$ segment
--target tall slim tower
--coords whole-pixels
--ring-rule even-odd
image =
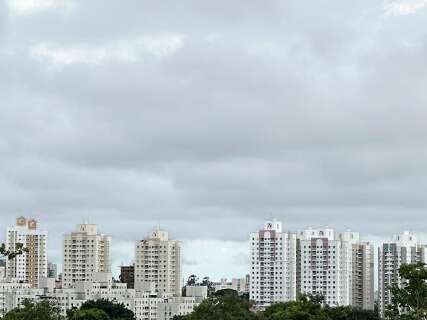
[[[276,220],[265,222],[264,227],[257,232],[251,233],[250,238],[251,255],[250,286],[250,299],[256,302],[257,307],[263,308],[273,303],[277,302],[293,300],[296,298],[296,258],[296,235],[294,234],[282,231],[282,223]]]
[[[24,217],[19,217],[16,221],[16,226],[7,228],[6,233],[6,249],[14,251],[18,243],[22,243],[29,251],[11,260],[7,261],[6,273],[7,277],[14,278],[28,283],[34,288],[38,287],[40,278],[47,276],[47,241],[48,235],[47,231],[39,230],[37,221],[33,219],[28,220]]]
[[[181,277],[181,243],[176,240],[170,240],[167,231],[157,229],[150,232],[144,240],[137,241],[135,245],[135,287],[137,290],[150,288],[151,284],[155,286],[155,291],[161,295],[172,296],[181,296],[181,287],[180,283]]]
[[[374,247],[371,243],[361,240],[358,232],[347,231],[339,235],[339,237],[342,243],[342,260],[341,267],[343,270],[341,281],[342,283],[341,287],[344,292],[344,303],[359,309],[370,310],[374,310],[375,301],[374,300]]]
[[[298,252],[299,258],[298,267],[299,271],[298,286],[298,293],[322,295],[328,305],[339,305],[344,304],[345,296],[344,298],[345,289],[343,290],[341,281],[343,269],[341,266],[345,263],[342,258],[342,248],[341,241],[335,235],[335,231],[329,228],[315,229],[309,228],[299,233],[298,246]]]
[[[97,225],[85,223],[78,226],[76,231],[64,236],[63,247],[63,288],[72,288],[75,282],[90,282],[94,280],[94,274],[98,272],[111,272],[110,254],[111,246],[111,237],[103,234],[99,234],[97,230]]]
[[[394,235],[392,241],[384,243],[378,248],[378,289],[380,313],[383,315],[387,305],[391,303],[391,296],[390,287],[394,285],[401,285],[401,279],[399,275],[399,269],[402,264],[414,263],[419,262],[427,263],[427,245],[421,245],[417,240],[416,236],[407,231],[402,234]]]

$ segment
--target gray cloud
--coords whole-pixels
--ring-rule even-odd
[[[115,260],[129,259],[129,243],[143,236],[154,225],[159,224],[197,248],[193,252],[203,251],[203,239],[212,239],[234,250],[222,264],[237,264],[235,272],[243,270],[242,245],[250,231],[256,230],[265,218],[276,215],[290,230],[322,224],[359,230],[371,237],[386,237],[405,228],[420,232],[425,230],[427,155],[426,63],[427,35],[424,27],[427,10],[419,1],[360,1],[352,4],[335,1],[217,2],[213,5],[198,1],[163,2],[129,1],[125,4],[112,1],[31,1],[32,7],[19,0],[0,3],[0,209],[3,225],[12,223],[17,214],[36,216],[51,233],[52,259],[60,261],[59,246],[61,236],[86,218],[96,222],[117,240]],[[201,269],[209,273],[208,263],[188,254],[188,270]]]

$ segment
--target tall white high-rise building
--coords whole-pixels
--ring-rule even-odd
[[[103,234],[99,234],[97,230],[97,225],[85,223],[78,226],[76,231],[64,236],[63,247],[63,268],[62,279],[64,288],[71,288],[77,282],[92,282],[94,279],[94,274],[101,272],[111,272],[110,254],[111,246],[111,237]]]
[[[168,232],[160,229],[155,229],[149,233],[144,240],[137,241],[135,245],[135,288],[139,290],[148,288],[153,285],[155,286],[155,291],[161,295],[170,296],[181,296],[181,242],[169,239]]]
[[[256,232],[251,233],[250,238],[251,255],[250,276],[250,299],[256,302],[256,306],[262,308],[276,302],[288,301],[296,299],[296,264],[297,260],[296,249],[296,235],[291,233],[282,231],[282,223],[276,220],[265,222],[264,228]]]
[[[29,284],[35,288],[39,285],[39,280],[43,277],[47,277],[47,245],[48,231],[38,230],[38,222],[34,219],[27,220],[25,217],[19,217],[16,221],[16,226],[8,227],[6,231],[6,249],[12,251],[16,250],[16,245],[21,242],[28,251],[7,262],[6,271],[6,276],[9,278],[14,278]]]
[[[378,295],[380,312],[383,316],[387,305],[391,303],[391,295],[390,288],[394,285],[401,285],[401,279],[399,275],[399,269],[402,264],[416,263],[419,262],[427,263],[427,246],[419,243],[415,235],[411,234],[408,230],[401,234],[394,235],[392,241],[383,243],[378,249]]]
[[[322,295],[328,305],[334,306],[343,305],[351,305],[365,309],[374,309],[374,285],[373,246],[366,242],[360,241],[359,233],[348,231],[337,235],[333,229],[327,228],[314,229],[310,228],[299,233],[297,243],[298,260],[297,293]]]

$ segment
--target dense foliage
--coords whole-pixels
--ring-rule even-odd
[[[392,298],[392,304],[386,309],[386,318],[392,320],[427,320],[427,266],[421,262],[416,264],[405,264],[401,266],[399,272],[402,282],[401,286],[396,285],[391,288]]]
[[[5,245],[4,243],[0,245],[0,255],[5,257],[9,259],[10,260],[14,259],[15,257],[24,253],[24,252],[28,252],[28,251],[24,246],[22,243],[17,243],[16,246],[15,251],[7,250]]]
[[[306,296],[302,295],[297,300],[284,303],[278,303],[269,307],[263,312],[258,315],[259,319],[268,320],[379,320],[379,317],[377,313],[373,311],[355,309],[349,306],[330,307],[322,305],[322,297],[318,296]]]
[[[234,290],[222,290],[217,292],[204,301],[198,306],[195,309],[191,314],[184,316],[178,316],[173,319],[176,320],[228,320],[236,319],[243,320],[257,320],[257,315],[250,310],[251,306],[252,306],[250,302],[244,299],[240,298]]]
[[[24,300],[21,306],[10,311],[3,317],[3,320],[62,320],[63,318],[60,314],[60,310],[57,306],[56,302],[46,300],[39,302],[35,303],[29,300]]]
[[[349,307],[337,307],[333,308],[322,305],[322,298],[317,296],[300,296],[297,300],[284,303],[278,303],[268,307],[265,311],[256,313],[251,310],[252,304],[242,297],[238,297],[235,291],[224,290],[218,292],[213,296],[202,302],[199,306],[195,308],[194,312],[186,316],[175,317],[175,320],[244,320],[248,319],[253,320],[379,320],[377,313],[372,311],[361,310]]]
[[[87,320],[135,320],[133,312],[125,307],[123,304],[119,304],[106,300],[100,299],[102,300],[92,300],[85,302],[78,310],[77,308],[67,311],[67,317],[62,317],[60,313],[61,309],[57,307],[57,302],[54,301],[44,300],[40,302],[33,302],[29,300],[25,300],[20,307],[14,309],[7,313],[3,319],[4,320]]]
[[[135,318],[134,313],[130,310],[125,307],[125,305],[112,302],[108,300],[104,299],[98,300],[91,300],[84,302],[78,311],[83,311],[87,313],[92,313],[96,311],[94,310],[99,310],[106,314],[108,318],[98,318],[95,320],[134,320]],[[69,320],[74,320],[73,318],[69,318],[74,315],[70,313],[68,315]],[[76,318],[79,319],[86,319],[84,318]],[[97,314],[100,316],[100,313]]]
[[[68,313],[68,320],[110,320],[110,318],[103,310],[97,309],[86,309],[82,310],[78,309],[79,310],[72,310],[72,311]]]
[[[193,274],[189,276],[186,283],[186,286],[206,286],[207,288],[207,292],[208,296],[211,296],[215,291],[215,287],[213,282],[207,276],[202,279],[202,281],[199,281],[199,278],[195,275]],[[183,295],[185,295],[185,286],[183,289]]]

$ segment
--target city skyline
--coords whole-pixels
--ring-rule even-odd
[[[427,263],[427,245],[408,231],[393,235],[392,242],[384,241],[377,248],[356,231],[348,230],[341,232],[329,227],[317,228],[310,227],[300,231],[284,231],[282,222],[276,219],[268,220],[255,232],[250,232],[248,253],[250,264],[245,276],[209,283],[209,276],[203,279],[203,284],[193,275],[186,281],[182,278],[182,244],[180,240],[171,238],[168,231],[155,227],[142,239],[134,242],[135,255],[133,264],[120,270],[120,277],[114,279],[111,269],[111,237],[99,232],[97,225],[86,222],[77,226],[74,231],[63,235],[63,271],[58,275],[58,266],[50,263],[47,252],[49,232],[40,228],[36,218],[16,217],[15,226],[6,227],[6,250],[13,252],[17,244],[25,244],[25,251],[13,259],[5,260],[0,269],[1,309],[3,313],[17,307],[22,299],[52,299],[58,301],[59,311],[64,316],[72,307],[80,307],[86,300],[103,298],[121,302],[141,320],[158,319],[171,319],[178,314],[188,314],[207,297],[208,292],[227,289],[235,290],[239,295],[247,295],[257,310],[262,310],[276,303],[295,301],[300,294],[322,295],[324,303],[331,307],[348,306],[358,309],[375,311],[376,301],[380,315],[384,316],[385,309],[391,302],[391,287],[404,281],[399,274],[400,266],[407,263]],[[378,253],[377,281],[375,281],[375,248]],[[222,253],[217,251],[208,253],[217,257]]]
[[[230,255],[226,257],[228,261],[223,262],[220,255],[210,253],[214,252],[226,253],[227,248],[219,247],[217,243],[212,239],[208,239],[207,241],[200,244],[202,248],[200,252],[195,252],[193,247],[187,244],[192,240],[172,238],[180,241],[182,246],[182,281],[185,281],[190,275],[194,274],[200,277],[208,276],[215,281],[219,281],[223,278],[239,278],[249,273],[250,269],[251,261],[249,253],[250,241],[247,236],[256,230],[264,223],[260,220],[254,230],[249,230],[245,239],[240,242],[240,246],[233,253],[238,252],[240,255],[240,260],[236,260],[236,256]],[[135,259],[135,241],[143,240],[153,230],[157,228],[168,231],[172,235],[174,234],[173,230],[168,230],[157,225],[152,226],[148,226],[139,239],[135,239],[125,243],[126,251],[123,250],[123,241],[120,239],[111,238],[111,272],[117,280],[120,273],[120,267],[134,263]],[[375,288],[378,284],[378,256],[377,249],[384,243],[388,243],[393,242],[396,236],[402,234],[407,231],[416,236],[420,243],[427,243],[427,239],[418,233],[414,233],[410,230],[398,230],[386,238],[369,236],[358,230],[337,228],[333,225],[313,226],[306,226],[298,230],[286,228],[286,224],[283,224],[283,231],[297,235],[304,230],[313,228],[318,229],[333,228],[331,229],[338,233],[349,231],[360,233],[363,240],[371,243],[374,247],[374,268]],[[79,226],[81,223],[72,226],[68,232],[60,236],[60,242],[52,241],[52,233],[43,226],[45,225],[33,216],[28,216],[29,219],[36,219],[39,228],[49,233],[49,240],[47,245],[48,261],[56,264],[59,268],[58,273],[62,271],[63,263],[63,247],[62,242],[65,236],[75,231],[76,226]],[[211,264],[205,268],[200,268],[191,262],[199,254],[203,254],[203,258]],[[111,236],[103,230],[102,225],[97,224],[97,229],[101,231],[103,236]],[[52,247],[59,247],[57,254],[52,255]],[[90,224],[94,223],[87,219],[82,224]],[[14,223],[10,223],[7,227],[12,227]],[[273,220],[282,221],[279,218]]]

